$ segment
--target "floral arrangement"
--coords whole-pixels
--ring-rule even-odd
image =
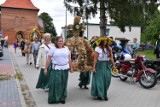
[[[72,57],[72,61],[73,71],[84,72],[90,71],[92,70],[93,62],[93,51],[90,44],[89,44],[87,40],[86,40],[82,37],[73,37],[71,38],[70,38],[65,41],[65,45],[68,47],[71,52]],[[74,57],[76,54],[77,58],[75,61]]]
[[[86,29],[86,28],[81,22],[80,24],[81,17],[80,16],[76,16],[74,19],[74,20],[73,24],[69,24],[67,27],[68,30],[72,31],[72,33],[71,31],[72,35],[79,35],[80,32]]]
[[[30,40],[32,43],[34,35],[35,33],[37,35],[39,40],[43,39],[42,38],[42,34],[37,30],[39,29],[34,28],[36,29],[33,29],[29,36],[29,42]]]
[[[111,71],[115,74],[118,73],[118,69],[116,68],[115,68]]]
[[[113,39],[109,37],[101,36],[103,37],[99,37],[96,41],[96,45],[98,46],[101,42],[102,41],[107,41],[107,45],[110,45],[113,41]]]

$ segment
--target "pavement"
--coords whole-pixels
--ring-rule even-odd
[[[79,80],[78,82],[79,74],[77,72],[69,74],[68,87],[68,96],[66,100],[66,104],[48,104],[47,99],[48,101],[48,92],[40,89],[35,89],[39,74],[39,70],[38,70],[33,66],[35,65],[30,65],[26,64],[25,57],[22,56],[19,49],[18,48],[17,53],[14,53],[13,47],[10,46],[9,50],[13,56],[20,70],[24,76],[24,78],[28,86],[37,107],[86,107],[160,107],[160,82],[158,81],[156,86],[150,89],[145,89],[138,84],[140,83],[130,83],[129,78],[127,81],[123,82],[118,78],[112,78],[112,81],[109,89],[108,94],[109,101],[99,101],[92,97],[90,93],[91,91],[91,87],[89,84],[89,90],[81,89],[78,86]],[[9,84],[7,81],[5,84]],[[1,98],[0,96],[0,100],[1,102]],[[2,106],[0,105],[0,107],[4,107]],[[15,106],[18,107],[20,106]]]
[[[0,58],[0,73],[3,74],[7,74],[11,76],[12,76],[11,79],[9,80],[0,80],[0,107],[22,107],[21,102],[19,90],[20,90],[19,86],[17,84],[17,80],[14,78],[12,78],[14,75],[15,74],[14,71],[14,67],[11,59],[9,50],[5,48],[3,50],[5,54],[4,55],[4,56]]]

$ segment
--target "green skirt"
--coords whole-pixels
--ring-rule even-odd
[[[45,69],[41,68],[38,80],[36,87],[38,89],[39,88],[44,89],[48,88],[49,75],[50,75],[52,67],[52,64],[49,64],[48,69],[47,75],[44,74],[44,70]]]
[[[66,101],[65,100],[67,97],[67,89],[68,75],[68,71],[70,70],[66,69],[68,70],[58,70],[52,69],[50,76],[49,83],[49,88],[48,99],[48,103],[50,104],[54,103],[58,103],[62,101]]]
[[[88,72],[80,72],[79,79],[80,83],[79,81],[79,86],[88,85],[90,82],[90,74],[92,73]]]
[[[111,79],[111,73],[110,62],[108,61],[97,61],[96,67],[96,71],[97,72],[93,73],[92,78],[91,93],[91,95],[95,97],[99,97],[103,99],[106,97],[107,97],[107,92],[110,85]]]

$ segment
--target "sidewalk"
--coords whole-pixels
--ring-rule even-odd
[[[48,101],[48,92],[45,91],[40,89],[35,89],[39,74],[39,70],[35,69],[34,64],[30,65],[26,64],[25,59],[26,58],[21,56],[20,50],[17,50],[17,52],[14,56],[19,68],[24,76],[25,81],[26,81],[32,95],[36,103],[37,107],[159,107],[160,105],[160,100],[159,102],[160,96],[160,82],[158,82],[156,86],[151,89],[145,89],[140,86],[139,83],[134,84],[130,84],[129,79],[125,82],[120,81],[118,78],[112,78],[112,81],[108,94],[109,101],[101,101],[95,100],[90,94],[91,88],[89,85],[89,90],[79,89],[78,84],[79,73],[69,73],[68,90],[68,96],[66,102],[66,104],[48,104],[47,99]],[[10,51],[13,52],[13,48],[10,48]]]
[[[21,102],[20,96],[19,93],[19,86],[17,84],[16,79],[12,78],[9,80],[0,80],[0,107],[22,107]],[[4,56],[0,58],[0,73],[3,74],[8,74],[12,76],[14,75],[14,70],[10,56],[9,50],[4,48],[3,50],[4,52]]]

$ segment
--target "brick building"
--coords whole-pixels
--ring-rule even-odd
[[[8,36],[8,39],[9,43],[13,43],[15,39],[16,39],[18,35],[24,38],[28,39],[28,37],[30,34],[32,30],[32,29],[36,28],[40,28],[40,26],[38,24],[39,19],[38,18],[38,13],[39,9],[32,4],[31,0],[7,0],[2,4],[0,6],[0,30],[2,33],[2,37]]]

